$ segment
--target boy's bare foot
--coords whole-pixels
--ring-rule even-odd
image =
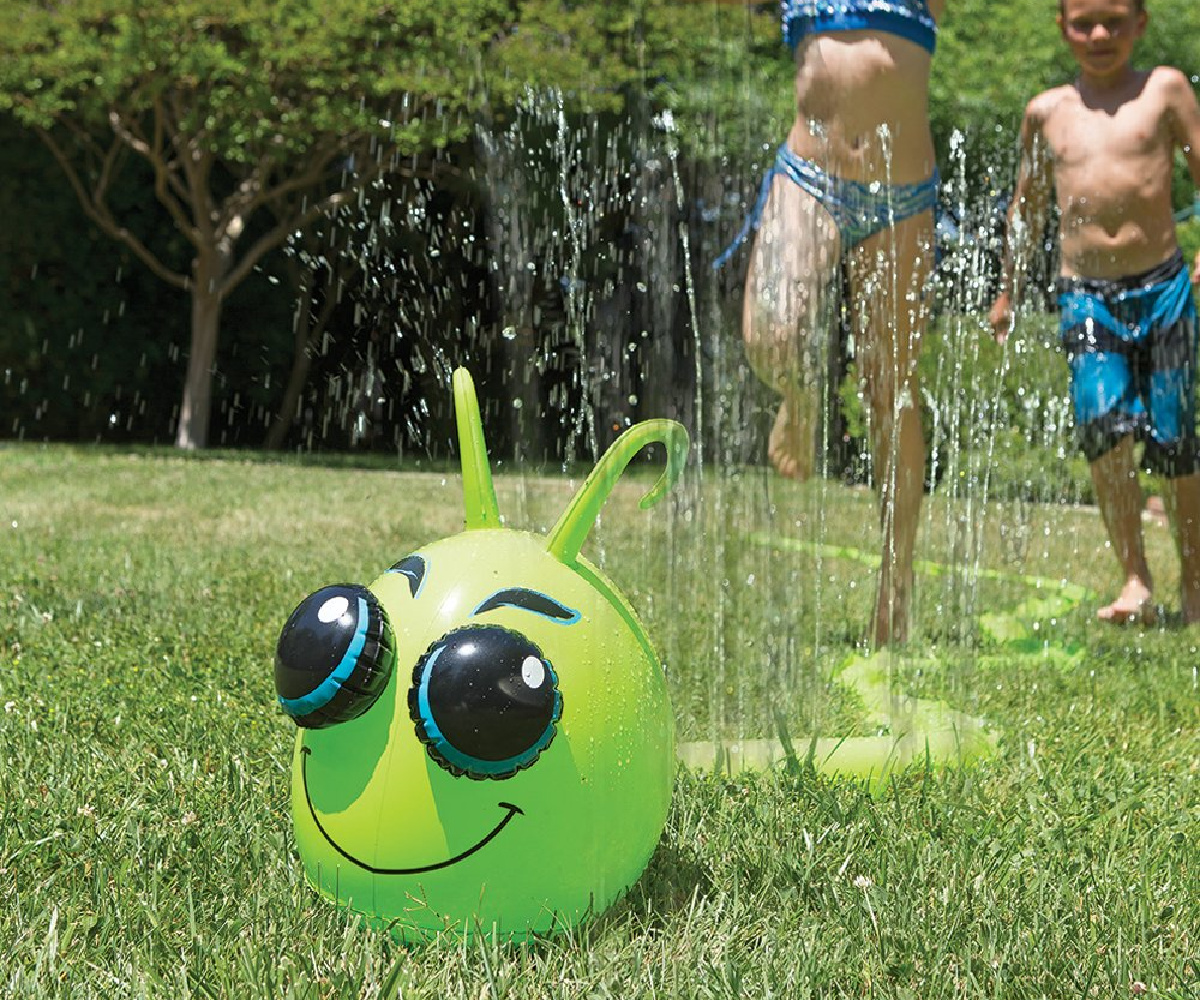
[[[1128,580],[1115,601],[1097,611],[1097,619],[1108,623],[1124,625],[1131,624],[1152,625],[1157,622],[1157,610],[1152,601],[1152,592],[1145,582],[1135,577]]]
[[[779,474],[787,478],[803,481],[810,477],[813,469],[814,451],[811,429],[793,411],[785,400],[780,407],[768,441],[768,457]]]

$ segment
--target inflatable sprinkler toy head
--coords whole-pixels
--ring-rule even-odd
[[[643,509],[657,502],[680,476],[688,448],[687,432],[673,420],[646,421],[630,428],[606,451],[548,537],[501,527],[473,382],[462,368],[453,377],[467,529],[403,557],[368,586],[345,584],[322,588],[301,602],[282,629],[274,661],[278,702],[299,727],[294,750],[291,801],[296,843],[308,879],[322,895],[411,941],[444,930],[516,940],[558,932],[604,910],[641,876],[665,824],[675,769],[673,719],[662,667],[628,601],[579,551],[618,477],[645,444],[666,445],[666,469],[641,502]]]

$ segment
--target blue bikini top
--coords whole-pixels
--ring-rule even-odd
[[[932,54],[935,50],[937,26],[928,9],[926,0],[782,0],[782,23],[784,39],[793,51],[805,35],[855,30],[870,30],[894,35],[917,44]]]

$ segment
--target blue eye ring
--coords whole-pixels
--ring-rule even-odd
[[[308,596],[296,607],[282,630],[276,647],[275,676],[277,700],[282,710],[302,728],[324,728],[357,718],[371,707],[386,688],[395,662],[395,637],[386,613],[369,588],[352,584],[341,584],[323,588]]]
[[[452,631],[433,643],[415,666],[408,701],[417,736],[434,762],[453,775],[480,780],[509,778],[532,765],[555,738],[563,704],[556,671],[534,643],[520,633],[497,625],[474,625]]]

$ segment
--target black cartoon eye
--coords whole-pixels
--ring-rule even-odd
[[[554,738],[563,706],[556,673],[536,645],[519,633],[499,626],[473,626],[453,631],[435,642],[417,662],[409,695],[409,707],[418,735],[432,758],[450,773],[478,779],[504,779],[531,765]]]
[[[323,588],[303,600],[288,618],[278,641],[275,660],[275,684],[280,706],[300,727],[323,728],[353,719],[365,712],[386,688],[395,660],[395,641],[388,617],[370,590],[363,586],[343,584]]]

